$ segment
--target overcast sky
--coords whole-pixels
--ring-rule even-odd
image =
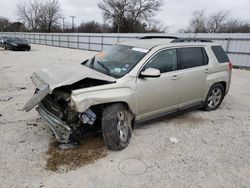
[[[164,0],[164,5],[160,11],[155,18],[161,21],[170,27],[170,32],[174,32],[188,25],[189,20],[193,11],[202,9],[206,9],[207,13],[211,13],[222,9],[231,11],[231,16],[245,20],[250,21],[250,0]],[[58,0],[61,4],[64,17],[66,18],[66,22],[71,23],[71,20],[69,16],[76,16],[76,23],[78,24],[83,21],[87,21],[94,20],[99,22],[103,21],[100,9],[98,8],[97,3],[102,0]],[[18,19],[16,15],[16,3],[26,0],[0,0],[0,16],[3,16],[15,21]]]

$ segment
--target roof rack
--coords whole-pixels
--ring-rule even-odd
[[[143,37],[139,38],[141,39],[178,39],[178,37],[170,36],[145,36]]]
[[[211,42],[212,44],[213,41],[208,39],[196,38],[176,38],[175,40],[171,41],[171,43],[186,42]]]

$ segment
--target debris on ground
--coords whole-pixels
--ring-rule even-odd
[[[27,122],[26,125],[31,126],[39,126],[35,123],[33,123]]]
[[[16,88],[19,92],[19,90],[25,90],[27,88],[25,87],[18,87]]]
[[[6,97],[1,97],[0,100],[1,102],[5,102],[10,100],[14,97],[8,96],[4,96]]]
[[[61,144],[58,146],[62,149],[66,149],[64,150],[71,149],[75,149],[80,145],[71,143],[67,143],[65,144]]]
[[[174,137],[170,137],[170,142],[174,144],[180,143],[179,142],[179,140],[178,139]]]

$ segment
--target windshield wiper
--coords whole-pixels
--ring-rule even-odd
[[[96,62],[104,69],[108,72],[110,73],[110,69],[99,61],[98,60],[94,61]]]
[[[110,69],[99,61],[97,59],[96,61],[95,55],[90,61],[90,65],[93,70],[94,66],[94,63],[97,63],[98,64],[109,73],[110,73]]]

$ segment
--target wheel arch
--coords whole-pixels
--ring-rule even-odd
[[[72,104],[77,112],[83,112],[92,106],[101,105],[106,105],[114,103],[121,103],[125,105],[131,113],[133,115],[137,114],[136,113],[135,104],[134,91],[129,88],[118,88],[114,89],[109,89],[94,91],[83,93],[79,95],[74,96],[71,96],[71,100],[73,104]]]

